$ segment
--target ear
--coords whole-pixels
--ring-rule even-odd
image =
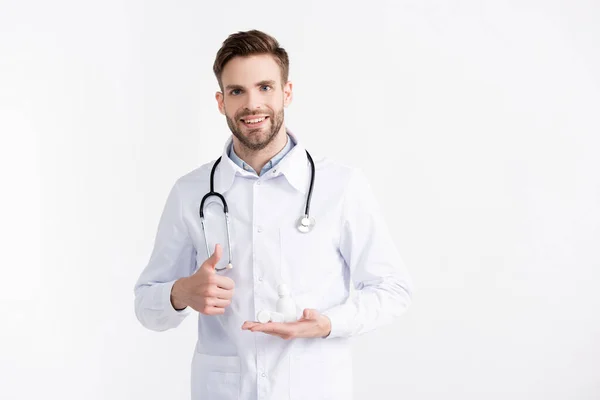
[[[284,85],[283,89],[284,95],[284,107],[286,107],[292,102],[293,96],[293,90],[292,92],[293,85],[291,81],[289,81]]]
[[[215,97],[217,101],[219,110],[222,115],[225,115],[224,101],[224,97],[222,92],[216,92]]]

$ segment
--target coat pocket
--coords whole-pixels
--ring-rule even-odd
[[[211,355],[195,352],[193,360],[191,381],[192,391],[192,400],[212,399],[217,400],[230,400],[239,399],[241,372],[240,358],[237,356],[221,356]]]

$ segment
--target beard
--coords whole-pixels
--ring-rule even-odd
[[[270,127],[262,127],[253,129],[245,127],[246,132],[244,135],[243,128],[239,126],[244,123],[239,120],[247,116],[266,114],[261,112],[247,113],[241,112],[234,116],[235,120],[226,115],[227,124],[234,136],[239,140],[242,145],[250,150],[255,151],[261,150],[268,146],[275,138],[280,130],[284,120],[284,110],[283,108],[276,114],[272,112],[268,114],[268,122],[270,123]]]

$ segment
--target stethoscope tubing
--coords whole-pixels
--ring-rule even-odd
[[[204,214],[204,205],[206,200],[212,196],[218,197],[222,204],[226,222],[226,228],[228,244],[228,252],[229,262],[227,267],[216,268],[217,272],[232,267],[232,252],[231,245],[230,220],[227,203],[223,195],[214,191],[214,176],[217,165],[221,162],[221,157],[219,157],[214,164],[211,170],[210,179],[210,191],[204,195],[201,201],[199,209],[199,214],[208,257],[210,257],[211,253],[208,244]],[[314,184],[315,176],[315,167],[314,162],[309,152],[305,149],[311,168],[311,176],[309,188],[306,200],[304,218],[308,220],[309,216],[310,206]]]

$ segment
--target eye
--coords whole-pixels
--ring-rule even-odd
[[[238,95],[241,91],[241,89],[234,89],[230,91],[230,94],[236,96],[234,95]]]
[[[262,87],[261,85],[261,90],[268,91],[269,91],[273,88],[269,85],[263,85]]]

